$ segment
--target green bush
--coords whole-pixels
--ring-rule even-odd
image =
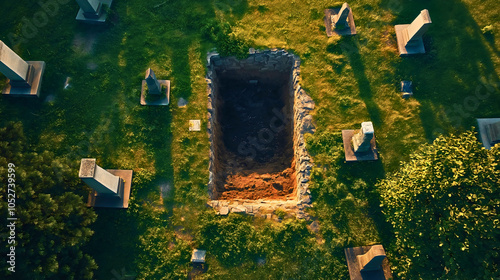
[[[216,46],[217,50],[221,56],[235,56],[238,58],[244,58],[248,55],[249,44],[244,40],[235,36],[232,32],[231,26],[226,22],[221,22],[217,20],[213,19],[208,21],[202,28],[202,34],[205,38],[210,40],[214,42]]]
[[[384,213],[394,229],[395,236],[394,251],[396,256],[392,260],[398,274],[403,279],[493,279],[500,276],[499,268],[500,260],[499,250],[500,224],[499,220],[500,208],[500,151],[498,146],[489,150],[483,149],[472,131],[460,135],[436,138],[433,144],[427,144],[412,155],[410,161],[401,164],[400,170],[378,183]]]

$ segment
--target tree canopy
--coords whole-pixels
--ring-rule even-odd
[[[393,227],[395,238],[392,251],[396,255],[390,260],[401,279],[492,279],[500,276],[499,268],[500,262],[499,252],[500,246],[500,189],[500,150],[498,145],[490,150],[484,149],[476,139],[474,132],[469,131],[462,134],[446,137],[440,136],[431,144],[425,144],[416,152],[412,154],[409,161],[401,164],[400,170],[392,174],[378,184],[384,213]]]
[[[93,233],[89,227],[96,219],[96,213],[91,209],[87,208],[82,199],[83,190],[75,173],[76,167],[62,159],[58,159],[49,151],[38,152],[30,151],[21,123],[11,123],[0,129],[0,182],[7,182],[8,164],[15,164],[15,185],[16,205],[14,213],[16,218],[16,260],[15,275],[17,279],[92,279],[94,271],[97,267],[92,257],[82,251],[82,247],[89,239]],[[7,188],[2,188],[0,195],[0,211],[6,218],[8,209],[7,198]],[[2,256],[5,250],[10,250],[5,246],[13,246],[6,242],[2,249]],[[11,273],[5,269],[2,273]]]

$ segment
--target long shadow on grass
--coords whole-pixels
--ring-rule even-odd
[[[500,112],[497,105],[500,101],[499,78],[495,73],[495,67],[491,59],[494,53],[489,51],[485,44],[481,30],[469,12],[469,8],[461,1],[454,0],[446,3],[429,1],[424,3],[405,1],[399,17],[395,19],[394,24],[410,24],[422,9],[428,9],[433,23],[424,37],[425,54],[402,58],[401,62],[398,68],[398,75],[404,78],[412,77],[415,86],[414,93],[416,98],[427,104],[420,115],[427,138],[430,142],[443,131],[449,132],[455,129],[467,129],[475,124],[475,118],[493,116],[498,116]],[[437,110],[444,109],[444,114],[438,114]]]
[[[381,117],[379,108],[373,99],[373,94],[370,83],[365,73],[365,67],[360,54],[359,51],[357,38],[351,36],[347,37],[343,37],[340,45],[345,55],[347,56],[353,71],[356,80],[359,88],[359,95],[363,100],[367,108],[371,120],[377,127],[381,127]]]
[[[134,260],[138,252],[138,225],[137,216],[128,214],[127,209],[117,209],[104,208],[95,210],[98,216],[96,222],[91,226],[94,233],[90,241],[85,250],[91,254],[99,267],[95,274],[95,279],[112,279],[116,274],[120,275],[124,271],[131,273],[136,271]]]
[[[358,197],[366,197],[368,201],[368,216],[372,218],[377,228],[378,234],[382,240],[382,244],[389,244],[390,237],[392,236],[392,232],[390,224],[387,223],[384,216],[381,211],[380,205],[380,201],[378,192],[375,188],[375,184],[381,179],[385,177],[385,172],[381,158],[377,161],[371,162],[339,162],[339,167],[337,180],[342,183],[348,186],[349,192]],[[364,189],[363,188],[357,189],[352,188],[360,178],[362,180],[367,184],[368,188]],[[357,233],[350,233],[355,236]]]

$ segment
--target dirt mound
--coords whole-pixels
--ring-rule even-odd
[[[293,168],[288,168],[281,172],[262,174],[254,173],[245,176],[241,174],[229,175],[224,186],[224,190],[218,199],[222,200],[241,199],[280,199],[293,198],[295,195],[295,176]]]

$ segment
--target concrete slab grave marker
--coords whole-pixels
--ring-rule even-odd
[[[205,262],[206,254],[206,250],[204,250],[194,249],[192,253],[191,260],[191,264],[193,268],[193,270],[188,273],[188,279],[197,279],[196,275],[197,276],[207,271],[208,267]]]
[[[385,251],[382,245],[374,245],[372,246],[367,246],[348,248],[344,249],[349,271],[350,279],[353,280],[381,280],[392,279],[392,274],[386,256]]]
[[[16,96],[39,96],[41,87],[42,78],[45,68],[45,61],[25,61],[9,48],[4,42],[0,41],[0,72],[4,74],[8,79],[8,85],[3,89],[2,94]]]
[[[342,130],[342,134],[346,161],[354,161],[377,160],[378,158],[378,152],[377,152],[375,139],[373,126],[372,122],[362,122],[360,131],[350,130]]]
[[[128,208],[128,203],[130,195],[130,192],[133,170],[105,170],[96,164],[96,159],[90,158],[85,158],[81,160],[81,164],[79,172],[79,178],[93,190],[89,195],[87,206],[92,207],[124,208]]]
[[[154,72],[151,68],[147,68],[145,79],[142,81],[141,94],[141,105],[158,106],[165,106],[169,104],[170,90],[170,80],[158,80]]]
[[[347,35],[356,35],[356,29],[354,21],[353,14],[351,9],[347,3],[343,3],[342,8],[333,9],[329,9],[325,10],[325,17],[324,19],[327,36],[330,37],[334,35],[346,36]]]
[[[432,22],[428,10],[424,8],[411,24],[406,24],[396,25],[395,28],[397,40],[398,47],[400,55],[405,55],[418,54],[425,53],[425,50],[422,37],[429,27]]]
[[[76,18],[77,21],[93,24],[101,24],[105,23],[107,16],[107,12],[104,6],[108,7],[110,8],[113,1],[114,0],[76,0],[80,8]]]
[[[201,121],[199,120],[189,120],[189,131],[201,131]]]
[[[479,134],[480,139],[483,145],[486,149],[490,149],[496,144],[500,143],[500,118],[481,118],[477,119]]]

